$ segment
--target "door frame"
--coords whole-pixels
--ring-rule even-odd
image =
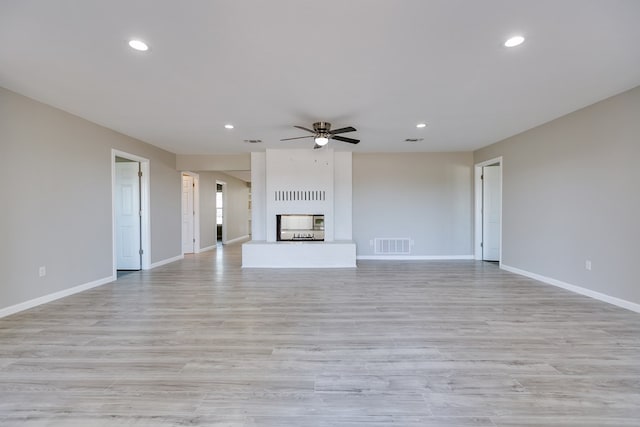
[[[222,187],[222,197],[223,201],[222,212],[223,219],[222,228],[222,243],[223,245],[227,243],[227,221],[226,217],[227,211],[227,182],[216,179],[216,193],[217,191],[217,186],[219,183]],[[217,209],[217,204],[216,207]]]
[[[141,248],[143,252],[141,259],[141,270],[147,270],[151,268],[151,254],[150,243],[151,239],[150,230],[150,195],[149,159],[118,150],[112,148],[111,153],[112,196],[112,267],[113,277],[117,277],[116,218],[116,157],[120,157],[140,163],[140,169],[142,173],[142,177],[140,181],[141,241]]]
[[[194,254],[200,253],[201,250],[200,245],[200,226],[199,185],[199,174],[187,171],[182,171],[180,176],[181,178],[181,194],[180,198],[181,202],[181,212],[184,212],[184,207],[182,199],[182,186],[183,176],[186,175],[192,177],[194,182],[193,193],[194,216],[193,221],[194,221],[193,228],[194,250]],[[181,239],[182,255],[185,254],[182,242],[184,242],[184,237],[181,230]]]
[[[500,216],[500,235],[499,239],[500,243],[499,265],[502,265],[503,241],[502,237],[503,221],[503,206],[502,202],[503,198],[503,176],[504,164],[503,157],[501,156],[475,164],[474,171],[475,195],[475,202],[474,215],[475,221],[474,256],[475,260],[483,260],[482,248],[483,232],[483,217],[482,213],[483,201],[482,171],[483,167],[497,164],[501,166],[500,171],[500,197],[501,201]]]

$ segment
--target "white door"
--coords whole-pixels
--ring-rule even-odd
[[[500,261],[501,227],[501,165],[483,167],[483,207],[482,205],[483,231],[482,245],[483,251],[483,260],[490,261]]]
[[[194,206],[194,177],[187,175],[183,175],[182,188],[182,237],[183,241],[182,248],[183,253],[194,253],[195,240],[194,227],[194,217],[195,213]]]
[[[116,198],[115,202],[116,226],[116,265],[118,270],[141,270],[141,256],[140,251],[141,247],[140,232],[140,195],[139,162],[115,162],[116,174]]]

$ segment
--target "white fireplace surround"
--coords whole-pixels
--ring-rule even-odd
[[[252,153],[251,159],[252,179],[252,241],[243,245],[243,267],[275,268],[280,267],[305,268],[338,267],[355,267],[355,244],[352,240],[352,156],[350,152],[334,152],[330,147],[318,150],[308,149],[286,150],[268,150],[264,153]],[[324,215],[324,242],[277,242],[276,215],[306,213]]]

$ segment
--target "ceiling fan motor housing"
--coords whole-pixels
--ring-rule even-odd
[[[325,122],[317,122],[313,124],[313,128],[316,132],[320,134],[324,134],[329,132],[331,127],[331,123]]]

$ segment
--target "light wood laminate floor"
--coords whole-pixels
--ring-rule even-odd
[[[149,271],[131,273],[108,285],[0,319],[0,426],[268,426],[291,427],[322,426],[404,426],[475,427],[556,426],[591,427],[640,425],[640,315],[497,269],[497,265],[472,261],[424,262],[360,261],[358,269],[330,270],[241,270],[239,245],[198,255]]]

